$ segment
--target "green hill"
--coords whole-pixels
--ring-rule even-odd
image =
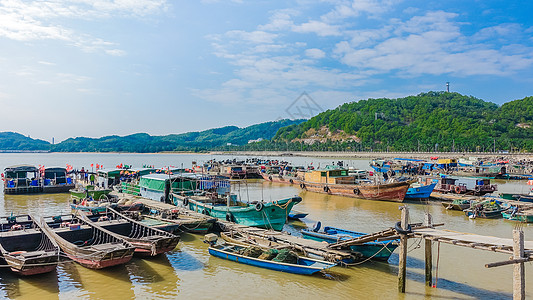
[[[215,149],[218,147],[222,147],[229,143],[233,145],[245,145],[249,140],[266,139],[271,139],[280,128],[291,125],[303,122],[303,120],[282,120],[274,122],[269,122],[258,124],[243,128],[239,128],[235,126],[229,126],[207,130],[200,132],[192,132],[181,134],[174,134],[162,136],[152,136],[145,133],[139,133],[126,136],[108,136],[96,139],[83,137],[71,138],[52,146],[52,151],[59,152],[78,152],[82,151],[93,152],[97,151],[104,152],[145,152],[147,153],[165,151],[198,151]]]
[[[438,92],[429,92],[413,96],[395,99],[371,99],[348,103],[322,113],[303,123],[281,128],[273,139],[274,142],[304,144],[307,150],[322,149],[327,146],[336,150],[349,148],[353,150],[406,151],[432,151],[436,149],[440,151],[465,150],[475,151],[510,150],[510,148],[533,151],[533,96],[509,102],[501,106],[472,97],[456,93]]]
[[[24,150],[34,151],[38,150],[45,151],[50,150],[50,143],[42,140],[34,139],[30,138],[18,133],[12,132],[0,132],[0,150],[13,150],[17,151]]]

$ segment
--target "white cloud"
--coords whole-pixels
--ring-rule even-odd
[[[427,74],[439,75],[444,74],[453,74],[457,76],[482,75],[504,75],[515,70],[526,68],[532,64],[533,53],[532,49],[525,47],[513,48],[514,52],[510,54],[502,49],[492,48],[486,44],[475,44],[481,37],[500,32],[518,31],[516,26],[505,26],[483,30],[471,37],[466,36],[460,32],[460,23],[452,21],[459,15],[440,11],[414,17],[404,22],[395,23],[395,29],[387,25],[380,29],[363,30],[351,32],[351,40],[338,42],[333,53],[338,54],[341,62],[349,66],[362,70],[368,70],[383,74],[396,71],[399,77]]]
[[[299,25],[293,26],[292,30],[295,32],[304,33],[314,33],[320,36],[340,36],[341,34],[340,30],[340,26],[334,25],[319,21],[313,20],[306,23]]]
[[[84,19],[88,20],[119,17],[132,18],[144,17],[150,14],[158,13],[166,10],[166,0],[60,0],[38,1],[7,0],[0,2],[0,36],[17,41],[52,40],[62,41],[88,51],[102,50],[111,55],[123,55],[124,51],[116,49],[107,49],[112,43],[105,43],[102,39],[93,37],[82,32],[78,32],[61,24],[67,24],[63,19]]]
[[[261,43],[273,43],[275,39],[278,35],[276,34],[263,31],[258,31],[248,32],[240,30],[232,30],[234,31],[229,31],[224,35],[229,38],[236,39],[249,42],[258,44]]]
[[[306,49],[305,51],[305,55],[311,58],[318,59],[324,58],[325,56],[325,52],[317,48],[314,48],[310,49]]]

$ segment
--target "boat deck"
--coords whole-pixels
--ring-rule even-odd
[[[320,242],[291,235],[287,233],[240,225],[230,222],[219,220],[218,221],[220,228],[224,231],[234,231],[249,235],[261,237],[261,238],[274,239],[276,243],[293,247],[298,250],[316,255],[322,257],[327,260],[335,262],[336,261],[347,260],[351,258],[351,253],[347,250],[340,250],[328,248],[328,242]]]

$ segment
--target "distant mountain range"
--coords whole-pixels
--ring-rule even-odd
[[[448,92],[427,92],[418,95],[395,99],[370,99],[347,103],[336,108],[323,112],[308,120],[284,120],[258,124],[243,128],[229,126],[197,132],[157,136],[141,133],[124,136],[109,136],[96,139],[83,137],[72,138],[55,145],[11,132],[0,133],[0,150],[48,150],[57,152],[140,152],[225,150],[230,142],[233,150],[273,150],[292,151],[296,150],[347,151],[426,151],[430,152],[447,151],[533,151],[533,96],[508,102],[500,106],[474,97]],[[263,140],[248,145],[249,140]]]
[[[286,120],[262,123],[242,128],[234,126],[229,126],[197,132],[159,136],[154,136],[144,133],[139,133],[126,136],[108,136],[100,138],[92,138],[82,137],[70,138],[60,143],[53,145],[45,141],[30,138],[18,133],[10,132],[0,132],[0,150],[20,151],[25,150],[47,150],[55,152],[136,152],[149,153],[165,151],[197,151],[208,150],[227,145],[229,143],[236,146],[246,144],[251,140],[271,139],[280,128],[301,123],[305,120]]]

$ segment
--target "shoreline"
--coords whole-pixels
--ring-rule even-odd
[[[228,155],[251,156],[269,156],[292,157],[308,157],[331,158],[346,158],[365,159],[388,158],[394,158],[396,157],[418,159],[425,159],[429,160],[431,157],[448,158],[464,158],[473,157],[494,158],[517,159],[528,159],[533,160],[533,153],[489,153],[467,152],[382,152],[339,152],[307,151],[296,151],[292,152],[284,151],[213,151],[208,154],[215,155]]]

